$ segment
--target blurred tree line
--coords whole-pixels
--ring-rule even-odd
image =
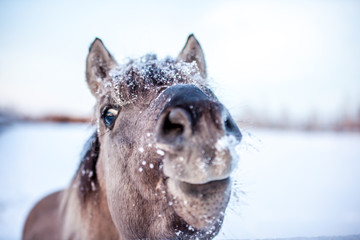
[[[249,108],[243,111],[236,117],[239,126],[246,127],[256,127],[260,128],[281,129],[291,129],[309,131],[334,131],[339,132],[343,131],[350,132],[360,132],[360,105],[355,114],[351,114],[345,110],[341,113],[330,119],[326,118],[315,111],[309,114],[307,118],[300,120],[290,116],[289,112],[285,110],[277,117],[271,116],[265,112],[254,111],[253,109]]]

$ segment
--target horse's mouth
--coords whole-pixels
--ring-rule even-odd
[[[170,178],[167,179],[167,184],[170,195],[171,204],[177,214],[190,225],[198,229],[209,229],[222,221],[226,207],[230,197],[230,190],[231,182],[229,177],[225,178],[226,179],[212,181],[202,184],[193,184]]]
[[[231,146],[222,148],[209,146],[191,147],[189,144],[186,148],[179,152],[174,152],[164,149],[165,155],[163,159],[163,174],[166,178],[168,203],[178,216],[189,225],[197,229],[206,231],[221,223],[230,197],[231,187],[230,175],[236,164],[237,158]]]
[[[185,181],[175,180],[179,188],[182,192],[191,196],[202,198],[206,199],[207,197],[211,197],[211,193],[215,190],[216,192],[216,189],[222,189],[227,187],[230,183],[230,177],[227,177],[227,178],[220,180],[211,181],[206,183],[200,184],[195,184],[189,183]]]

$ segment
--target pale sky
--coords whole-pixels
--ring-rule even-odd
[[[88,114],[92,109],[94,101],[85,83],[85,60],[89,46],[95,37],[100,37],[106,46],[119,62],[127,57],[137,57],[150,52],[156,53],[161,57],[169,55],[175,57],[184,45],[188,34],[194,33],[204,50],[210,76],[218,96],[235,115],[243,112],[250,108],[274,117],[280,116],[284,111],[299,119],[306,119],[310,113],[316,112],[324,118],[333,118],[344,111],[357,112],[360,104],[360,1],[306,1],[302,0],[286,1],[135,1],[21,1],[1,0],[0,8],[0,108],[14,109],[33,115],[48,113]]]

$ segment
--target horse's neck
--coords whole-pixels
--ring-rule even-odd
[[[61,207],[61,211],[63,215],[64,226],[63,229],[63,239],[120,239],[119,234],[112,220],[105,197],[100,188],[94,197],[83,201],[80,197],[79,190],[78,188],[80,183],[79,172],[75,177],[69,188],[64,191]]]

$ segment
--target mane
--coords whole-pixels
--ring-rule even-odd
[[[80,199],[84,202],[92,195],[97,192],[98,186],[98,182],[97,178],[96,165],[100,151],[100,144],[98,138],[97,132],[95,132],[90,138],[86,144],[85,144],[83,156],[80,163],[77,173],[79,176],[80,181],[79,182],[79,186],[78,190],[80,197]]]

